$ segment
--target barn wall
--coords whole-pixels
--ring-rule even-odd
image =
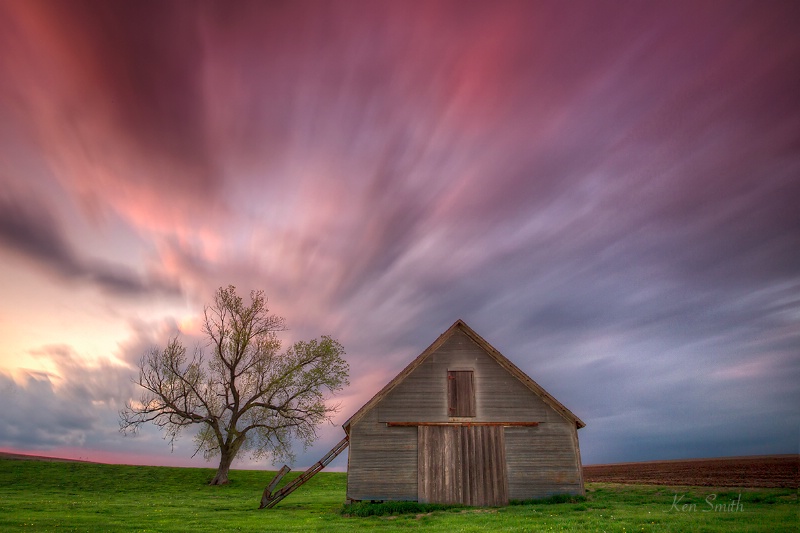
[[[549,423],[534,427],[505,427],[507,471],[510,499],[523,500],[546,497],[555,494],[584,494],[579,456],[575,444],[577,436],[575,426],[570,424]]]
[[[385,422],[445,422],[457,420],[480,422],[540,422],[537,427],[505,427],[505,435],[508,485],[510,499],[530,499],[557,493],[583,494],[583,487],[575,423],[566,419],[505,369],[461,330],[456,332],[351,427],[348,485],[348,498],[356,500],[417,500],[417,427],[387,427]],[[447,370],[473,370],[476,401],[476,417],[454,419],[447,416]]]
[[[450,421],[447,409],[447,370],[473,370],[476,401],[476,416],[464,420],[479,422],[513,421],[560,422],[566,420],[501,366],[462,331],[456,331],[438,350],[431,355],[376,405],[379,422],[445,422]]]
[[[418,465],[419,501],[426,503],[460,503],[477,506],[500,506],[509,504],[504,426],[418,426]]]
[[[379,423],[377,419],[377,411],[373,409],[350,428],[350,440],[348,464],[347,498],[351,500],[417,500],[417,427],[387,427],[385,423]]]

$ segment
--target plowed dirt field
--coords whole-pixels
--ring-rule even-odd
[[[771,487],[798,488],[798,472],[800,465],[800,455],[774,455],[721,458],[660,461],[584,466],[584,478],[586,482],[602,482],[617,483],[728,487]]]

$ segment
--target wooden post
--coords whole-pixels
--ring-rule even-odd
[[[320,460],[298,477],[273,494],[271,492],[270,487],[274,488],[277,484],[274,479],[265,490],[261,500],[260,509],[273,507],[279,502],[303,484],[320,471],[345,449],[349,446],[349,437],[346,436]],[[282,476],[280,471],[277,476]],[[284,468],[289,469],[285,465]]]
[[[265,489],[262,496],[261,503],[262,509],[268,502],[272,495],[272,492],[286,473],[292,470],[288,465],[284,465],[277,473],[270,483]]]

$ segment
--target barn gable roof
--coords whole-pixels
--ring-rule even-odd
[[[585,427],[585,423],[581,420],[521,370],[466,324],[463,320],[459,319],[446,331],[441,335],[426,349],[344,423],[343,427],[349,435],[350,425],[359,420],[421,364],[428,357],[442,346],[455,332],[460,331],[464,333],[480,347],[502,367],[515,377],[553,409],[567,419],[575,423],[578,428]]]

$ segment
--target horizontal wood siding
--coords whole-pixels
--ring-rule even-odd
[[[546,497],[555,494],[584,494],[578,451],[575,446],[572,433],[578,431],[568,424],[549,423],[534,427],[505,427],[506,455],[509,489],[509,495],[511,499],[523,500]]]
[[[377,413],[373,410],[350,428],[350,445],[348,463],[347,498],[351,500],[398,500],[417,501],[417,427],[389,427],[377,421]]]
[[[463,332],[457,331],[438,349],[381,400],[376,407],[380,422],[399,422],[416,421],[440,422],[449,420],[447,394],[448,389],[447,378],[448,370],[473,370],[473,385],[475,392],[475,416],[469,420],[478,422],[501,421],[531,421],[546,422],[565,419],[501,366]]]
[[[538,427],[505,427],[505,434],[508,488],[510,499],[529,499],[557,493],[583,493],[576,424],[555,410],[510,373],[462,331],[457,331],[350,427],[351,440],[349,460],[348,497],[355,500],[417,500],[417,427],[387,427],[387,422],[539,422]],[[472,370],[475,395],[475,417],[465,418],[448,416],[448,371]]]

